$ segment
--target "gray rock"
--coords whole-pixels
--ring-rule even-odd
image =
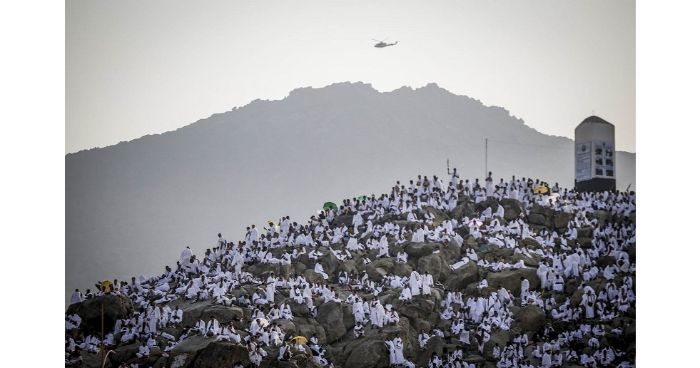
[[[359,340],[357,344],[353,344],[347,359],[342,366],[345,368],[381,368],[389,366],[389,362],[388,351],[383,338],[379,336],[374,338],[366,338]],[[349,345],[346,349],[350,348],[350,345]]]
[[[334,302],[328,302],[323,304],[318,308],[317,319],[321,326],[325,329],[326,337],[329,342],[335,342],[345,335],[347,331],[343,317],[343,309],[340,303]]]
[[[524,212],[520,201],[513,199],[502,199],[500,202],[504,209],[504,219],[507,221],[511,221],[520,217],[520,215]]]
[[[250,363],[248,351],[245,346],[226,342],[211,342],[197,354],[192,366],[194,368],[212,368],[231,367],[234,363],[238,362],[245,365]]]
[[[468,284],[478,281],[478,268],[475,263],[470,261],[468,264],[453,271],[447,277],[445,284],[446,289],[451,290],[458,290],[465,289]]]
[[[449,266],[445,261],[440,255],[439,253],[434,253],[427,256],[420,258],[417,264],[416,268],[419,273],[424,274],[428,273],[432,275],[435,281],[444,281],[447,277],[452,271]]]
[[[410,258],[420,258],[428,255],[432,253],[437,246],[437,244],[429,243],[411,243],[405,246],[405,251]]]
[[[105,331],[109,331],[113,329],[117,319],[125,319],[131,317],[134,307],[131,300],[125,296],[110,294],[109,295],[97,296],[79,303],[70,305],[66,312],[66,315],[75,314],[79,315],[82,320],[80,328],[85,334],[93,334],[101,331],[102,316],[104,310],[104,327]]]
[[[530,286],[530,290],[538,289],[540,285],[540,281],[535,268],[523,268],[519,269],[507,270],[499,272],[489,272],[486,278],[489,285],[491,287],[497,288],[499,284],[511,292],[516,296],[520,296],[521,277],[524,277],[529,280]]]
[[[544,328],[546,316],[544,311],[538,307],[533,305],[528,305],[521,308],[515,313],[515,319],[514,326],[520,329],[521,331],[535,333],[540,332]]]

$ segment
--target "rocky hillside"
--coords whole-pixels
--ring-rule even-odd
[[[498,346],[503,361],[507,348],[524,351],[520,362],[542,363],[542,354],[564,354],[564,366],[582,366],[583,356],[604,360],[610,353],[610,364],[634,364],[635,346],[634,262],[636,246],[634,240],[635,211],[633,194],[598,196],[565,192],[548,198],[525,189],[525,196],[515,200],[497,195],[481,201],[455,183],[446,191],[433,188],[434,196],[458,192],[454,205],[439,201],[429,206],[429,195],[414,197],[427,203],[419,209],[383,211],[386,197],[345,202],[337,211],[329,210],[308,220],[309,230],[320,244],[267,246],[263,229],[259,241],[224,242],[197,258],[209,266],[203,271],[187,272],[186,262],[156,278],[126,281],[110,295],[96,296],[68,307],[66,317],[80,316],[80,324],[66,329],[67,346],[87,341],[89,336],[97,336],[100,328],[100,306],[105,305],[105,329],[111,333],[118,322],[123,329],[114,333],[106,367],[116,367],[126,363],[147,367],[211,367],[252,366],[251,340],[262,346],[268,356],[261,358],[260,367],[311,367],[331,363],[336,367],[389,367],[391,358],[385,342],[401,337],[405,359],[422,368],[438,355],[445,365],[458,351],[465,366],[494,367],[499,360],[493,348]],[[287,359],[278,361],[280,345],[260,343],[250,328],[258,309],[268,316],[271,307],[289,305],[293,318],[277,318],[268,322],[284,331],[283,347],[293,336],[318,337]],[[399,319],[377,329],[366,323],[364,337],[355,338],[356,317],[351,299],[353,291],[366,301],[376,301],[397,311]],[[422,293],[407,300],[400,298],[403,288],[389,285],[394,277],[410,279],[413,271],[435,279],[427,295]],[[228,302],[179,289],[200,277],[210,286],[230,277],[238,284],[225,291]],[[198,321],[214,319],[224,326],[233,325],[242,342],[225,341],[193,330]],[[67,351],[67,363],[73,366],[98,367],[99,354],[89,344]],[[313,289],[312,305],[296,302],[289,294],[290,279]],[[157,314],[182,309],[182,320],[168,319],[154,331],[148,332],[148,321],[155,312],[154,306],[159,306]],[[250,251],[263,249],[272,253],[270,259],[283,259],[286,253],[304,248],[289,265],[259,261]],[[469,298],[489,304],[503,296],[503,301],[471,320],[472,309],[459,304]],[[451,330],[458,317],[445,318],[448,309],[464,314],[466,341]],[[264,297],[267,277],[273,274],[278,282],[273,299],[256,304],[256,295]],[[340,241],[324,244],[316,225],[331,233],[337,229],[344,234]],[[381,244],[377,249],[372,229],[388,236],[389,256],[381,256]],[[349,237],[357,237],[368,249],[351,250],[347,259],[337,256],[347,250]],[[543,267],[554,275],[563,276],[561,291],[540,276]],[[590,317],[586,307],[589,287],[599,299]],[[139,346],[153,338],[148,357],[138,358]],[[236,254],[248,254],[239,274],[234,274]],[[130,339],[120,342],[128,328],[131,324],[138,330]],[[431,235],[416,243],[414,236],[421,228]],[[285,233],[283,220],[268,233]],[[431,335],[422,348],[419,333],[426,331]],[[339,278],[343,270],[355,281],[344,282]],[[352,231],[358,212],[362,217],[356,232]],[[525,278],[529,283],[529,291],[520,290]],[[320,264],[328,279],[314,269]],[[452,298],[459,291],[459,303]],[[418,220],[408,220],[411,212]],[[393,195],[403,191],[394,187]],[[328,300],[328,289],[334,293]]]

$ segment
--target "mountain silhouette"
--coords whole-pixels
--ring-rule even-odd
[[[109,146],[66,155],[66,298],[70,290],[89,287],[99,279],[127,280],[145,271],[155,274],[166,264],[175,264],[173,257],[188,244],[198,255],[216,244],[216,235],[219,231],[230,241],[238,241],[251,221],[260,227],[268,220],[277,221],[281,216],[290,215],[292,219],[304,221],[327,201],[336,202],[359,195],[385,192],[398,177],[407,182],[419,174],[445,176],[447,158],[463,179],[484,178],[484,139],[489,138],[488,168],[496,178],[532,177],[573,187],[574,169],[573,141],[569,138],[544,135],[500,107],[486,106],[476,99],[453,94],[433,83],[417,89],[405,87],[382,93],[365,83],[338,83],[322,88],[298,88],[282,100],[268,101],[256,100],[245,106],[211,116],[179,129]],[[619,190],[635,184],[635,154],[617,151],[617,183]]]

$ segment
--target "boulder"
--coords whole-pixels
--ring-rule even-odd
[[[289,368],[321,368],[321,366],[317,364],[309,354],[299,353],[292,356],[289,361]],[[325,357],[328,358],[328,356]]]
[[[526,238],[519,241],[521,246],[524,246],[531,250],[541,249],[541,246],[535,239],[531,238]]]
[[[315,334],[321,344],[327,344],[327,339],[326,334],[324,329],[315,319],[311,318],[305,318],[295,317],[294,323],[297,328],[296,334],[299,335],[304,336],[308,338]]]
[[[242,308],[237,306],[226,306],[214,304],[210,301],[203,301],[192,304],[187,302],[178,301],[177,303],[173,303],[173,305],[177,305],[183,312],[183,326],[194,326],[195,323],[201,319],[208,321],[210,316],[214,316],[221,324],[227,324],[232,321],[244,318],[244,312]]]
[[[394,267],[392,272],[397,275],[403,277],[409,277],[412,271],[413,271],[413,267],[410,265],[406,263],[396,263],[395,262]]]
[[[500,202],[501,206],[503,206],[504,210],[504,219],[507,221],[511,221],[520,217],[520,215],[524,212],[520,201],[513,199],[502,199]]]
[[[528,215],[528,223],[536,225],[545,226],[547,225],[547,221],[546,216],[540,213],[530,213],[530,215]]]
[[[447,213],[443,212],[442,210],[432,207],[424,207],[424,210],[433,215],[434,216],[434,220],[432,221],[436,224],[439,224],[450,218]]]
[[[381,281],[387,275],[392,272],[394,266],[395,260],[391,258],[381,258],[376,260],[375,260],[367,265],[366,270],[367,273],[370,278],[375,281]]]
[[[633,244],[627,249],[627,251],[629,255],[629,259],[630,263],[635,263],[636,261],[636,244],[637,243]]]
[[[411,259],[416,259],[432,254],[437,245],[430,243],[410,243],[405,247],[405,251]]]
[[[539,266],[540,262],[540,257],[535,255],[536,256],[530,257],[523,254],[514,254],[510,259],[511,263],[515,263],[521,260],[522,260],[526,266],[536,268]]]
[[[289,298],[288,303],[290,304],[290,308],[294,317],[307,317],[311,314],[310,313],[309,309],[306,303],[298,304]]]
[[[342,227],[343,225],[348,227],[352,227],[352,223],[353,215],[347,214],[348,215],[344,214],[343,215],[339,215],[335,217],[332,221],[333,225]]]
[[[434,253],[427,256],[420,258],[417,264],[416,268],[419,273],[424,274],[428,273],[432,275],[435,281],[444,281],[447,277],[452,271],[449,266],[445,261],[440,255],[439,253]]]
[[[346,349],[351,348],[348,358],[342,366],[345,368],[376,368],[389,367],[388,351],[383,338],[380,334],[378,337],[368,337],[357,340],[357,344],[349,344]]]
[[[424,351],[420,351],[415,362],[416,366],[426,367],[428,366],[428,362],[431,357],[433,353],[437,353],[438,355],[442,356],[446,344],[444,338],[439,336],[432,336],[427,342]]]
[[[80,328],[85,334],[91,334],[98,333],[101,329],[102,317],[104,311],[104,327],[105,331],[109,331],[113,329],[115,324],[118,319],[123,319],[130,318],[134,310],[132,302],[129,298],[121,295],[108,294],[91,298],[82,302],[70,305],[66,311],[66,315],[75,314],[79,315],[82,320]]]
[[[303,274],[306,279],[309,283],[322,283],[325,281],[322,275],[314,271],[313,268],[309,268],[304,271]],[[332,275],[327,272],[326,273],[328,274],[330,280],[331,276]]]
[[[337,275],[339,266],[340,266],[341,262],[329,249],[323,247],[323,251],[328,253],[317,260],[321,264],[325,272],[330,276]]]
[[[185,354],[196,355],[197,352],[203,349],[216,340],[215,338],[198,335],[194,335],[187,338],[176,345],[172,350],[172,356],[181,354]]]
[[[554,213],[553,220],[553,225],[555,229],[561,230],[565,230],[568,226],[569,222],[571,221],[573,217],[573,213],[564,212],[560,212],[558,211]]]
[[[577,228],[577,235],[579,239],[584,238],[592,238],[593,236],[593,227],[587,226],[585,227]]]
[[[196,335],[197,336],[190,336],[176,345],[170,353],[170,357],[168,359],[168,367],[175,368],[192,367],[192,365],[197,359],[198,353],[207,347],[210,343],[215,342],[214,338]]]
[[[546,316],[544,311],[539,307],[532,305],[528,305],[518,309],[515,314],[514,326],[519,328],[523,332],[539,333],[544,328]]]
[[[332,343],[343,337],[347,333],[343,318],[343,309],[341,303],[335,302],[327,302],[318,307],[317,320],[325,330],[327,340]]]
[[[607,266],[610,265],[614,265],[616,262],[616,258],[613,256],[602,256],[600,257],[599,257],[597,262],[599,267],[603,269]]]
[[[478,268],[476,263],[470,261],[467,265],[461,267],[453,271],[447,277],[445,284],[446,289],[451,290],[458,290],[465,289],[468,284],[478,281]]]
[[[500,330],[496,330],[490,334],[490,338],[484,346],[484,356],[488,359],[494,359],[493,354],[493,349],[496,344],[500,347],[501,351],[507,346],[510,341],[510,335],[508,331]]]
[[[469,201],[465,201],[458,204],[456,208],[452,212],[452,218],[459,219],[463,219],[464,217],[468,217],[473,218],[476,214],[476,203]]]
[[[135,357],[138,351],[140,344],[139,342],[135,342],[126,345],[122,345],[114,349],[112,353],[108,357],[108,361],[112,363],[115,367],[124,362]]]
[[[499,272],[489,272],[486,278],[489,285],[491,287],[497,288],[499,284],[511,292],[516,296],[520,296],[521,277],[524,277],[529,280],[530,286],[530,290],[534,290],[540,288],[540,280],[534,268],[522,268],[520,269],[506,270]]]
[[[285,319],[277,319],[272,321],[272,322],[276,324],[282,329],[286,336],[291,336],[296,333],[297,328],[293,322],[293,321]]]
[[[592,240],[591,238],[586,238],[578,237],[577,240],[578,243],[582,248],[587,249],[592,248],[593,245]]]
[[[344,271],[348,273],[348,274],[353,273],[358,273],[357,263],[352,259],[350,259],[345,261],[339,262],[338,269],[338,271]]]
[[[249,364],[249,355],[246,347],[245,346],[228,342],[215,342],[210,343],[197,354],[192,366],[194,368],[212,368],[229,367],[234,365],[234,363],[240,363],[244,365]]]

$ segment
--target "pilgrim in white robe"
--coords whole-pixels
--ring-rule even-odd
[[[422,276],[422,294],[425,295],[430,295],[431,293],[431,287],[433,284],[433,278],[431,274],[426,274]]]
[[[314,270],[314,272],[320,274],[326,281],[329,277],[328,274],[324,272],[324,270],[321,264],[317,262],[315,265]]]

